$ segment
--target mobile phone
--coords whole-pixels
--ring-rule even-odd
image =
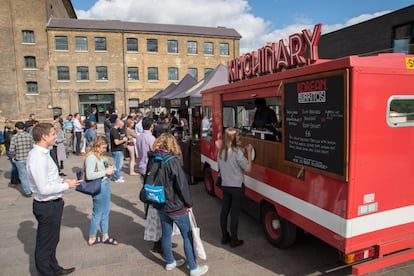
[[[83,172],[80,170],[79,170],[76,172],[77,180],[82,180],[83,176]]]

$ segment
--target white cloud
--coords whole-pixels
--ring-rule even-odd
[[[166,1],[160,0],[98,0],[92,8],[88,11],[76,10],[79,19],[106,19],[141,22],[171,24],[206,26],[213,27],[222,26],[233,28],[241,34],[242,38],[240,44],[240,53],[248,52],[261,47],[268,42],[277,41],[284,38],[287,39],[289,35],[307,29],[313,30],[314,25],[320,22],[315,22],[311,19],[301,18],[297,18],[295,23],[283,27],[279,29],[271,28],[272,23],[250,13],[250,7],[247,0],[170,0]],[[371,14],[365,14],[352,18],[345,22],[332,25],[322,25],[322,32],[326,33],[367,20],[388,13],[388,11]]]

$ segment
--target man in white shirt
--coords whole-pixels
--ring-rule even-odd
[[[76,155],[80,155],[81,154],[81,150],[80,146],[81,142],[83,128],[81,123],[80,122],[80,115],[79,113],[75,113],[74,115],[74,119],[73,124],[76,141],[76,145],[75,150]]]
[[[56,133],[52,124],[42,123],[34,127],[33,132],[33,137],[35,144],[29,154],[26,163],[28,181],[31,189],[34,195],[33,208],[33,212],[38,222],[35,252],[35,262],[38,275],[64,275],[74,272],[74,267],[66,269],[59,266],[56,256],[56,249],[59,241],[61,221],[63,211],[64,203],[62,199],[63,191],[78,186],[80,181],[73,179],[63,179],[59,177],[58,168],[49,153],[49,148],[55,144],[56,138]]]

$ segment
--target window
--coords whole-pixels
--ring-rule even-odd
[[[389,126],[394,127],[399,127],[414,126],[414,96],[393,96],[388,100],[387,113],[387,122]]]
[[[178,53],[178,41],[176,40],[168,40],[168,53]]]
[[[36,68],[36,58],[33,56],[26,56],[24,57],[25,63],[25,68]]]
[[[214,46],[212,42],[204,42],[204,54],[207,55],[213,55],[214,53]]]
[[[135,80],[139,80],[139,74],[138,67],[128,67],[128,80],[132,81]]]
[[[201,137],[210,141],[211,141],[213,137],[211,120],[212,118],[212,108],[209,106],[205,106],[203,109],[202,129]]]
[[[88,51],[88,44],[87,37],[76,37],[75,39],[76,47],[76,51]]]
[[[149,67],[148,70],[148,80],[158,80],[158,68],[156,67]]]
[[[27,94],[38,94],[38,87],[37,82],[28,82],[26,83],[27,87]]]
[[[204,71],[204,78],[205,78],[215,69],[209,68],[205,68]]]
[[[57,69],[57,80],[66,81],[70,80],[69,67],[67,66],[58,66]]]
[[[168,79],[169,81],[173,81],[178,80],[178,68],[174,67],[169,67],[168,70]]]
[[[198,69],[196,68],[188,68],[188,74],[189,74],[196,80],[198,80]]]
[[[134,52],[138,52],[138,39],[134,38],[127,38],[127,51]]]
[[[195,41],[188,41],[187,44],[187,54],[197,54],[197,42]]]
[[[220,55],[223,56],[229,56],[229,44],[227,43],[220,43]]]
[[[108,80],[107,67],[108,66],[97,66],[96,69],[96,80]]]
[[[34,31],[28,30],[24,30],[22,31],[23,39],[23,43],[35,43]]]
[[[68,41],[67,36],[55,36],[55,49],[58,50],[67,51],[68,49]]]
[[[157,39],[147,39],[147,52],[158,52],[158,44]]]
[[[394,28],[393,52],[402,52],[407,54],[411,54],[414,53],[414,22],[410,22],[412,23],[405,24]]]
[[[95,37],[95,51],[106,51],[107,49],[106,41],[106,37]]]
[[[89,80],[89,71],[87,66],[77,66],[77,80]]]

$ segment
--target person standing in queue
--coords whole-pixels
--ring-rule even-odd
[[[236,247],[242,245],[243,241],[238,238],[238,231],[239,217],[241,205],[244,194],[243,171],[250,171],[252,160],[252,147],[249,143],[247,147],[247,159],[244,155],[243,149],[238,146],[239,138],[239,134],[235,128],[227,128],[224,133],[224,140],[218,154],[218,165],[222,181],[223,201],[220,216],[220,222],[222,234],[222,238],[221,243],[224,244],[230,243],[230,247]],[[228,216],[231,211],[230,231],[230,235],[227,226]]]
[[[124,183],[125,181],[123,176],[120,175],[123,164],[124,156],[124,145],[127,141],[127,137],[123,136],[122,139],[120,132],[123,127],[124,123],[121,119],[116,119],[114,127],[110,130],[111,151],[113,155],[115,164],[115,171],[113,175],[113,178],[116,183]]]
[[[41,123],[33,128],[33,138],[35,142],[33,149],[29,152],[26,165],[29,184],[34,195],[33,206],[33,213],[38,223],[36,239],[35,256],[35,264],[39,275],[66,275],[72,273],[75,269],[74,267],[65,269],[60,266],[56,258],[56,249],[59,241],[61,222],[64,204],[63,198],[63,191],[77,186],[81,182],[75,179],[63,179],[59,177],[58,168],[49,153],[49,148],[55,144],[56,138],[56,131],[52,124],[45,123]]]

